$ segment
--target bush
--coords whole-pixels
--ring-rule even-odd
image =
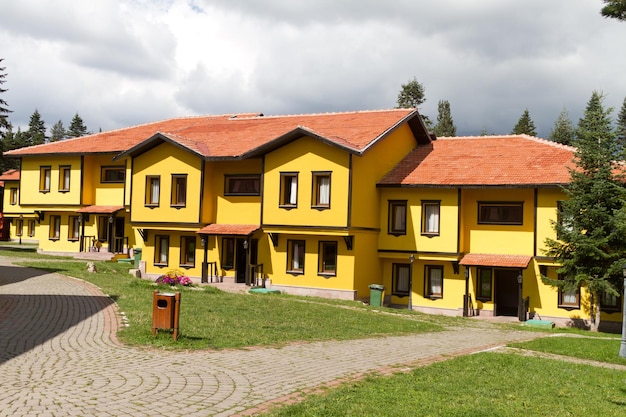
[[[173,286],[180,285],[184,286],[188,286],[192,285],[192,280],[188,276],[184,275],[181,271],[177,270],[170,270],[165,274],[158,277],[155,282],[158,284],[168,285]]]

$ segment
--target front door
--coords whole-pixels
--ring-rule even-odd
[[[236,239],[235,262],[235,283],[246,283],[247,256],[247,251],[245,246],[246,239]]]
[[[519,292],[519,285],[516,277],[519,275],[519,270],[515,269],[494,269],[494,278],[495,284],[494,293],[494,315],[499,316],[518,316]]]
[[[116,217],[114,224],[114,253],[124,253],[124,235],[125,223],[123,217]]]

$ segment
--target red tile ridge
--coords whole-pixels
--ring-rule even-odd
[[[261,118],[265,119],[278,118],[287,118],[310,117],[321,117],[337,115],[364,114],[370,113],[405,112],[409,113],[417,109],[411,108],[392,108],[390,109],[384,109],[362,110],[347,111],[329,112],[307,113],[295,114],[288,114],[264,115],[252,117],[250,118]],[[247,119],[238,117],[231,120],[245,120]]]

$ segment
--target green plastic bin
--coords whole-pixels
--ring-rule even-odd
[[[383,285],[377,284],[371,284],[370,286],[369,284],[370,294],[370,306],[376,306],[378,307],[382,306],[383,302],[384,292],[385,287]]]
[[[142,248],[133,248],[134,261],[134,265],[137,267],[142,258]]]

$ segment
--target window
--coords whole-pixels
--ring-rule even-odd
[[[49,239],[52,240],[56,240],[60,239],[60,237],[61,217],[57,215],[51,215],[50,217],[49,232]]]
[[[426,293],[427,297],[434,298],[443,298],[443,266],[425,266],[426,284]]]
[[[225,237],[222,240],[222,250],[221,263],[221,267],[226,270],[234,268],[235,248],[235,238]]]
[[[402,235],[406,234],[406,224],[407,202],[406,200],[402,201],[389,201],[389,215],[388,234],[397,235]]]
[[[409,295],[410,287],[409,289],[410,273],[411,264],[401,264],[393,263],[392,280],[393,284],[392,293],[393,295],[403,297]]]
[[[17,219],[16,224],[16,236],[22,236],[23,232],[23,220],[21,219]]]
[[[99,216],[98,219],[98,239],[100,242],[104,242],[108,240],[109,221],[109,217],[107,216]]]
[[[298,173],[281,173],[280,194],[280,201],[279,203],[280,207],[292,208],[297,207]]]
[[[159,206],[160,182],[160,176],[146,176],[146,183],[145,206]]]
[[[621,307],[621,297],[610,293],[607,291],[603,291],[600,302],[602,310],[606,312],[616,312],[621,310],[620,305]]]
[[[181,254],[180,262],[180,266],[193,267],[195,266],[196,236],[181,236],[181,241],[180,256]]]
[[[492,298],[492,268],[478,268],[478,279],[476,293],[476,298],[481,301],[490,301]]]
[[[287,272],[294,274],[304,274],[305,248],[305,240],[288,240],[287,243],[288,250],[287,259]]]
[[[566,216],[564,212],[563,201],[557,201],[557,223],[562,227],[564,231],[569,232],[573,231],[573,226],[571,217]],[[561,239],[563,237],[557,232],[557,239]]]
[[[27,227],[27,232],[29,237],[33,237],[35,234],[35,220],[28,220]]]
[[[330,208],[330,194],[331,174],[328,172],[313,172],[312,176],[313,180],[312,207],[317,208]]]
[[[70,189],[70,181],[71,167],[69,166],[60,166],[59,169],[59,184],[58,188],[60,192],[68,192]]]
[[[421,231],[422,235],[439,235],[440,229],[440,201],[422,201],[422,229]]]
[[[18,201],[18,189],[16,188],[10,188],[10,197],[9,195],[11,205],[16,205]]]
[[[225,177],[225,186],[224,195],[233,195],[256,196],[260,195],[260,175],[234,175]]]
[[[571,288],[568,286],[563,287],[559,287],[558,292],[558,306],[561,308],[571,309],[576,308],[580,308],[580,293],[579,288]],[[564,281],[564,277],[559,274],[558,279],[560,281]]]
[[[71,241],[75,241],[79,240],[80,226],[80,220],[79,216],[69,216],[68,226],[68,240]]]
[[[40,176],[39,191],[45,193],[50,192],[51,174],[51,167],[49,166],[43,166],[41,167],[40,168]]]
[[[318,266],[318,274],[326,276],[336,276],[337,260],[337,242],[331,241],[319,241]]]
[[[123,183],[125,180],[125,166],[102,166],[101,169],[101,183]]]
[[[172,177],[171,203],[171,206],[176,207],[184,207],[186,204],[186,196],[187,174],[173,174]]]
[[[155,265],[166,266],[168,265],[169,247],[169,236],[161,235],[156,235],[155,238],[155,250],[154,263]]]
[[[478,202],[478,224],[492,224],[515,225],[523,225],[523,202],[501,203],[494,203]]]

